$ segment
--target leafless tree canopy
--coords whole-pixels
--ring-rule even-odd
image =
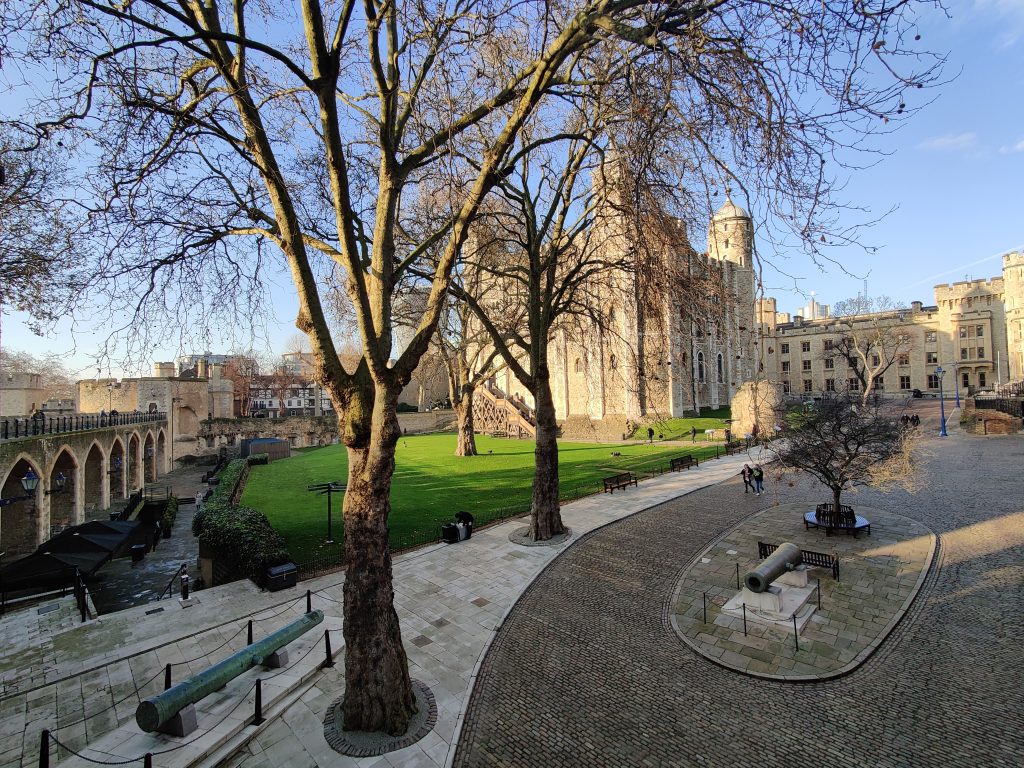
[[[904,321],[907,310],[902,309],[889,297],[871,297],[859,296],[836,303],[833,308],[833,315],[836,321],[837,331],[843,335],[834,344],[832,349],[824,351],[826,358],[841,361],[858,380],[862,394],[862,403],[866,404],[876,388],[879,379],[910,350],[912,339],[910,332]]]
[[[913,487],[915,476],[914,453],[915,431],[900,423],[898,412],[890,406],[865,406],[856,398],[834,396],[817,401],[812,411],[791,415],[791,428],[773,450],[784,467],[809,473],[832,491],[834,503],[839,505],[842,492],[858,486],[888,487],[893,486]]]

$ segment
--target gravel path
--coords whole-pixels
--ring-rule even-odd
[[[923,487],[915,493],[861,491],[848,502],[892,510],[925,523],[941,537],[937,561],[906,618],[866,665],[837,680],[796,684],[754,679],[714,665],[687,649],[667,625],[667,610],[680,573],[705,545],[733,523],[772,502],[821,501],[821,491],[809,482],[770,490],[767,497],[744,496],[738,479],[694,493],[594,532],[553,563],[532,585],[509,616],[481,667],[460,739],[455,766],[709,766],[734,768],[785,765],[872,766],[1020,766],[1024,737],[1021,733],[1024,607],[1024,437],[978,438],[955,433],[948,440],[928,440]]]

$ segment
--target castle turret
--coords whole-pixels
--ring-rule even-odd
[[[1008,373],[1009,381],[1016,382],[1024,380],[1024,252],[1016,251],[1003,255],[1003,270],[1004,306],[1006,325],[1006,336],[1008,352],[1008,366],[998,373]]]
[[[752,264],[753,234],[752,220],[747,211],[727,197],[726,202],[713,217],[709,226],[708,243],[708,256],[719,261],[728,261],[743,267],[750,268]]]

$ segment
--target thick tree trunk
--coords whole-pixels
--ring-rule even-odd
[[[365,390],[354,398],[346,413],[345,437],[349,462],[348,484],[344,504],[346,575],[344,587],[344,623],[346,688],[343,705],[345,730],[380,731],[395,735],[404,733],[416,708],[397,615],[393,605],[394,596],[388,532],[391,481],[394,469],[395,446],[401,433],[396,414],[397,392],[378,386],[372,395]]]
[[[535,466],[531,511],[531,538],[536,541],[547,540],[564,532],[560,511],[559,494],[557,427],[553,399],[548,378],[538,378],[534,394],[536,407],[536,433]]]
[[[832,487],[833,494],[833,498],[836,514],[838,514],[840,509],[840,500],[842,491],[841,487]]]
[[[454,405],[458,421],[458,436],[455,456],[477,456],[477,448],[475,443],[473,409],[474,387],[463,386],[461,398]]]

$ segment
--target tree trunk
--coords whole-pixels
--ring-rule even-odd
[[[534,393],[536,426],[535,471],[533,485],[531,512],[531,538],[536,541],[547,540],[565,531],[560,515],[559,496],[557,425],[549,379],[538,377]]]
[[[832,487],[833,495],[833,500],[836,514],[838,514],[840,509],[840,500],[842,491],[842,487]]]
[[[454,405],[458,420],[458,438],[455,456],[477,456],[477,448],[475,443],[473,409],[474,387],[466,385],[462,389],[461,398]]]
[[[348,484],[344,502],[346,575],[344,587],[345,692],[343,704],[345,730],[386,732],[395,736],[404,733],[416,708],[397,615],[393,604],[394,596],[388,530],[391,485],[396,443],[401,433],[396,414],[397,392],[378,385],[374,391],[367,388],[357,392],[346,410],[345,438],[349,462]]]

